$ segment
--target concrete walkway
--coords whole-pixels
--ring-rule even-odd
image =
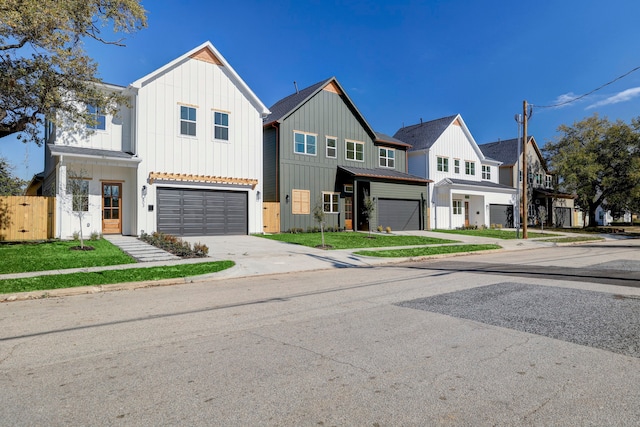
[[[163,261],[167,261],[180,260],[181,258],[163,250],[144,242],[136,237],[131,236],[113,235],[103,235],[104,239],[110,242],[135,259],[140,262]]]

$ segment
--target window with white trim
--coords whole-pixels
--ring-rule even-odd
[[[454,173],[459,174],[460,172],[460,160],[458,159],[454,159]]]
[[[67,185],[67,191],[71,194],[72,200],[72,208],[73,212],[89,212],[89,182],[90,181],[76,178],[70,178]]]
[[[337,156],[337,139],[333,137],[327,137],[326,140],[326,157],[329,158],[336,158]]]
[[[447,172],[449,171],[448,166],[448,160],[450,159],[443,157],[437,157],[437,171],[443,172]]]
[[[300,132],[294,132],[294,152],[298,154],[316,155],[316,144],[317,138],[315,134],[311,134]]]
[[[346,140],[346,159],[349,160],[359,161],[364,162],[364,142],[350,141]]]
[[[89,104],[87,107],[87,111],[93,122],[85,126],[89,129],[98,130],[106,130],[106,117],[104,113],[103,113],[101,109],[94,105]]]
[[[188,136],[196,136],[196,108],[194,107],[180,105],[180,134]]]
[[[482,179],[486,180],[490,180],[491,178],[491,168],[490,166],[482,165]]]
[[[462,201],[460,200],[453,200],[453,214],[456,215],[462,215]]]
[[[380,167],[391,168],[395,168],[395,150],[381,147],[379,149],[379,163]]]
[[[354,185],[352,184],[344,184],[343,191],[344,189],[344,193],[353,193],[354,191]]]
[[[475,175],[475,162],[467,161],[465,161],[465,174],[468,175]]]
[[[323,192],[323,211],[326,213],[339,213],[339,193],[327,192]]]
[[[214,111],[214,139],[218,140],[227,141],[229,140],[229,114],[225,112]]]
[[[548,188],[552,188],[553,186],[553,184],[552,175],[546,175],[545,178],[545,187]]]

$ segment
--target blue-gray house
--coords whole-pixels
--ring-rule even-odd
[[[428,179],[407,174],[407,151],[410,145],[387,135],[375,132],[355,106],[334,76],[296,92],[275,103],[270,109],[271,113],[264,121],[264,215],[265,232],[283,232],[300,229],[305,230],[318,226],[313,214],[315,208],[323,208],[327,226],[350,230],[366,230],[369,224],[363,208],[365,198],[370,196],[375,208],[369,222],[373,229],[379,225],[396,230],[415,230],[424,229]]]

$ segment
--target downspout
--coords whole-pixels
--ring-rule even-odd
[[[270,125],[275,129],[275,164],[276,162],[275,171],[275,182],[277,202],[280,202],[279,174],[279,126],[276,125],[277,122],[275,122]]]

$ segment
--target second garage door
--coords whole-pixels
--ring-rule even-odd
[[[248,231],[248,215],[247,192],[200,190],[169,188],[158,188],[157,195],[157,231],[180,236],[211,235],[246,235]]]
[[[506,228],[510,228],[514,227],[513,216],[513,205],[508,205],[490,204],[490,224],[499,224]]]
[[[420,230],[421,217],[420,206],[420,200],[383,199],[379,199],[377,208],[378,210],[378,224],[384,227],[390,226],[392,230],[402,231],[403,230]]]

